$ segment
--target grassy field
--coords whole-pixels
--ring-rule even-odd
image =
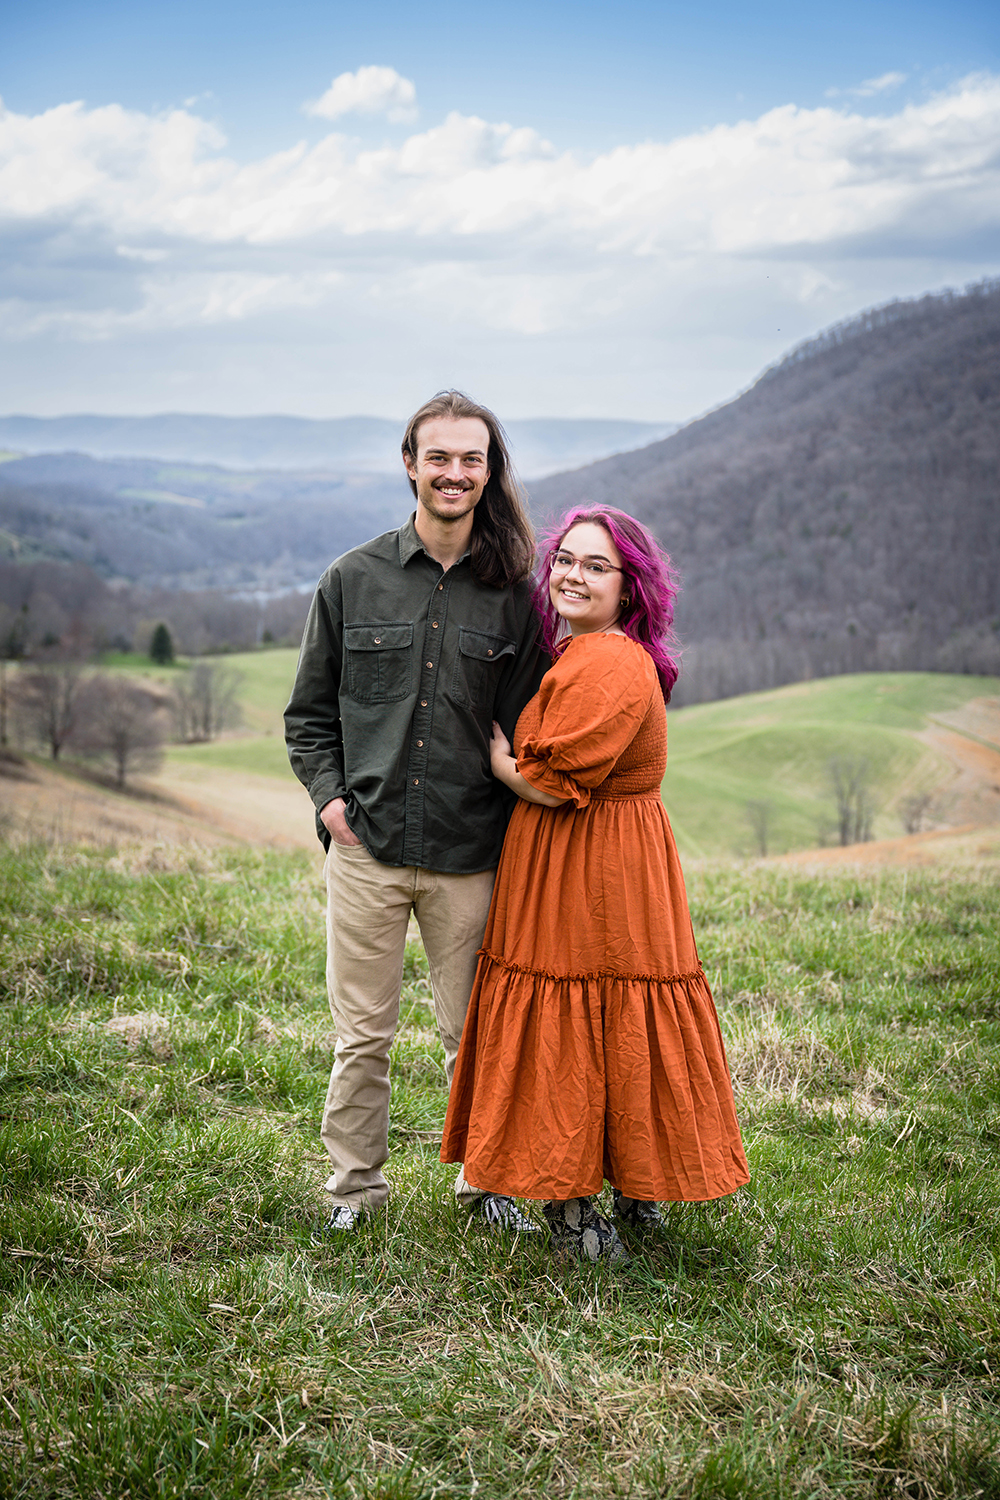
[[[897,806],[902,795],[936,788],[948,777],[948,763],[914,737],[933,715],[952,710],[979,696],[1000,697],[999,679],[926,673],[860,674],[820,680],[668,712],[670,755],[663,793],[682,855],[700,857],[756,852],[746,811],[748,802],[765,801],[770,809],[769,852],[808,848],[832,837],[835,809],[827,767],[834,756],[864,757],[871,765],[876,837],[893,837],[903,833]],[[170,762],[289,778],[291,774],[284,748],[282,714],[295,670],[296,652],[280,649],[225,657],[243,675],[242,700],[247,732],[205,745],[172,747]]]
[[[663,794],[682,854],[698,855],[752,851],[752,843],[745,813],[747,802],[763,798],[772,804],[771,852],[818,844],[824,823],[832,824],[834,807],[827,768],[832,757],[863,757],[870,763],[876,807],[875,837],[893,837],[904,832],[897,811],[900,794],[935,789],[948,772],[944,760],[913,737],[935,715],[953,710],[977,697],[1000,697],[1000,679],[931,673],[855,674],[812,681],[714,703],[694,706],[669,715],[670,753]]]
[[[753,1176],[731,1201],[670,1209],[665,1232],[633,1248],[627,1268],[562,1265],[539,1243],[466,1232],[435,1149],[446,1097],[420,946],[410,952],[394,1071],[390,1209],[347,1243],[316,1243],[324,1172],[315,1136],[332,1050],[324,992],[321,890],[306,857],[151,848],[146,853],[12,843],[0,847],[0,1022],[1,1026],[0,1496],[12,1497],[369,1497],[373,1500],[556,1496],[728,1500],[803,1497],[999,1497],[1000,1001],[996,967],[1000,914],[998,871],[810,877],[781,868],[704,865],[688,871],[694,919],[726,1034]]]

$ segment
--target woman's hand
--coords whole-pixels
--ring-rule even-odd
[[[491,766],[495,775],[497,775],[496,761],[498,757],[503,760],[512,759],[512,747],[496,720],[492,722],[492,735],[490,749]]]
[[[518,771],[511,745],[497,722],[493,720],[490,750],[491,768],[494,776],[524,800],[548,807],[562,806],[562,800],[533,787]]]

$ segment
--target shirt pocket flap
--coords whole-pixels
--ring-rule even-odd
[[[413,623],[393,623],[385,624],[376,622],[372,624],[358,624],[345,626],[344,637],[347,648],[352,651],[371,651],[375,652],[391,649],[403,649],[411,646],[413,638]]]
[[[460,631],[459,646],[462,655],[483,661],[495,661],[502,657],[515,654],[517,644],[511,640],[462,627]]]

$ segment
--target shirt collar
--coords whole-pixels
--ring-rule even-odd
[[[422,552],[430,559],[416,530],[415,523],[416,512],[414,511],[398,532],[400,561],[401,567],[405,567],[418,552]],[[457,562],[456,567],[470,559],[471,553],[468,549]]]

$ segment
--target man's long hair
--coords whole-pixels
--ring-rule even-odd
[[[534,564],[535,538],[525,507],[522,490],[513,471],[506,434],[496,416],[460,391],[449,390],[440,392],[422,406],[409,420],[402,443],[403,457],[416,465],[419,428],[428,420],[443,418],[454,419],[475,418],[484,422],[489,432],[487,464],[491,476],[474,511],[470,551],[471,571],[479,583],[500,589],[507,588],[529,577]],[[410,478],[411,489],[417,494],[416,482]]]

